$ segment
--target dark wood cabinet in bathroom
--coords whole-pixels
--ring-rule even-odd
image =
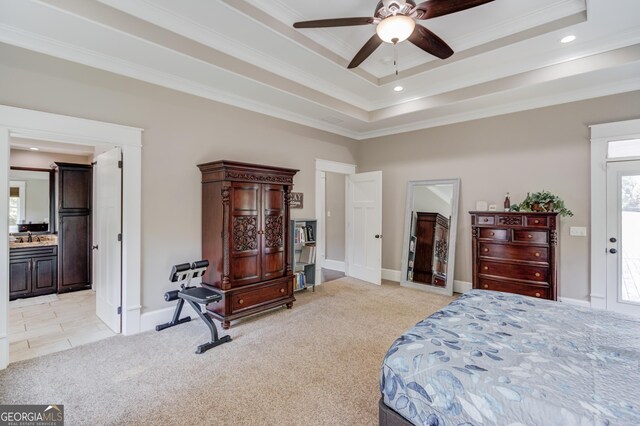
[[[58,293],[91,288],[92,282],[92,205],[93,167],[89,165],[56,162],[58,169],[58,200],[57,204],[58,222]]]

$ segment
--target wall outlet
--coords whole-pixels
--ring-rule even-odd
[[[587,235],[587,228],[585,227],[570,227],[570,235],[573,236],[579,236],[586,237]]]

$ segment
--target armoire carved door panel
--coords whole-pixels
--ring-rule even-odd
[[[260,281],[262,276],[260,259],[261,243],[260,232],[261,228],[260,207],[261,185],[250,183],[232,183],[230,213],[232,235],[231,242],[231,283],[233,287],[240,286]]]
[[[285,226],[286,228],[285,217],[284,190],[282,185],[262,184],[263,220],[263,229],[264,233],[262,237],[263,244],[262,249],[262,273],[263,279],[269,279],[284,276],[285,272]]]

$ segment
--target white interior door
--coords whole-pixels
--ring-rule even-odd
[[[607,297],[607,310],[622,312],[640,315],[640,161],[608,162],[607,169]]]
[[[94,219],[95,223],[93,259],[94,269],[94,288],[96,292],[96,315],[116,333],[121,333],[121,316],[118,311],[121,304],[122,280],[121,270],[122,258],[121,243],[118,236],[121,232],[122,202],[121,196],[122,188],[122,170],[118,164],[121,159],[121,148],[115,148],[102,154],[95,158],[96,163],[94,167]]]
[[[382,235],[382,171],[364,173],[348,175],[347,192],[347,254],[346,275],[379,285],[381,284],[381,257]]]

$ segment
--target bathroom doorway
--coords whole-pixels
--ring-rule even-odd
[[[121,246],[118,238],[121,233],[121,149],[107,146],[89,146],[30,139],[13,136],[10,140],[10,201],[9,224],[10,228],[9,257],[9,362],[17,362],[104,339],[121,332],[120,316],[117,311],[121,303]]]
[[[0,105],[0,198],[8,199],[10,195],[9,187],[10,147],[12,138],[28,139],[36,141],[56,143],[66,146],[79,145],[91,148],[96,155],[118,145],[122,150],[122,228],[121,237],[122,255],[121,260],[122,270],[121,275],[122,289],[121,304],[117,308],[117,313],[120,317],[122,335],[137,334],[140,330],[140,310],[141,276],[140,272],[141,246],[141,135],[142,129]],[[9,362],[9,245],[9,229],[8,220],[0,225],[0,269],[5,275],[0,283],[0,369],[5,368]],[[0,203],[0,217],[9,217],[9,203]],[[71,305],[78,301],[65,301]],[[74,292],[81,296],[83,292]]]

